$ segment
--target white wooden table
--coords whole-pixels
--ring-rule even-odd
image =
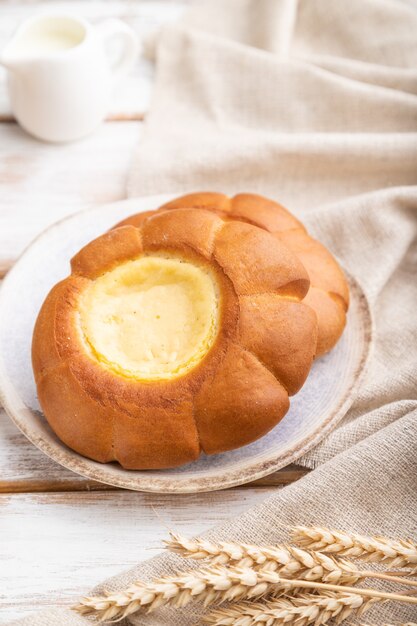
[[[155,495],[123,491],[84,479],[57,465],[29,443],[0,408],[0,624],[26,615],[38,608],[71,603],[78,596],[103,579],[155,554],[169,527],[190,535],[237,514],[265,498],[281,485],[297,479],[306,472],[296,467],[286,468],[254,484],[217,493],[194,495]],[[142,122],[148,104],[153,72],[150,62],[142,61],[118,89],[109,118],[96,133],[77,143],[61,146],[43,144],[26,135],[14,122],[7,99],[5,73],[0,68],[0,273],[4,274],[31,239],[49,224],[83,208],[125,198],[125,184],[132,152],[140,137]],[[0,4],[0,50],[18,23],[39,9],[69,8],[92,20],[113,16],[125,19],[142,36],[155,29],[159,23],[177,18],[188,4],[196,0],[167,1],[145,0],[91,0],[64,2],[29,0],[3,0]]]

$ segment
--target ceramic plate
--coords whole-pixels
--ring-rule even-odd
[[[6,411],[29,440],[55,461],[83,476],[112,485],[140,491],[173,493],[216,490],[242,484],[262,477],[295,461],[314,446],[336,426],[351,404],[367,359],[371,342],[371,320],[366,300],[357,283],[350,278],[351,300],[347,326],[339,343],[331,353],[317,360],[304,387],[291,401],[291,408],[282,421],[268,434],[259,440],[238,450],[212,456],[203,456],[198,460],[179,469],[152,471],[126,471],[116,463],[101,464],[80,456],[65,446],[50,429],[40,409],[31,368],[31,337],[36,316],[44,299],[52,286],[69,273],[69,259],[85,244],[130,214],[155,208],[173,197],[164,195],[127,200],[76,214],[50,227],[32,243],[6,277],[0,293],[0,396]]]

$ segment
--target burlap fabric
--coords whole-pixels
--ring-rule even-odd
[[[291,523],[317,523],[354,531],[401,536],[416,536],[417,525],[417,171],[417,6],[410,0],[351,0],[344,2],[329,0],[213,0],[192,10],[181,24],[171,26],[158,35],[156,47],[157,77],[152,106],[131,168],[129,195],[206,190],[259,192],[281,201],[305,221],[313,234],[330,247],[362,286],[370,302],[376,326],[376,338],[369,371],[356,400],[340,427],[299,462],[315,470],[302,480],[280,490],[269,500],[210,533],[211,537],[264,543],[285,540]],[[172,572],[180,565],[176,556],[163,554],[101,585],[100,590],[121,588],[134,580]],[[186,626],[200,622],[199,613],[164,609],[153,615],[133,618],[129,625]],[[388,604],[370,609],[368,623],[417,619],[415,608]],[[89,622],[59,610],[17,622],[23,626],[80,626]]]

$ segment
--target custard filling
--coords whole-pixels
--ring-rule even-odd
[[[123,264],[99,277],[88,286],[81,297],[79,312],[81,332],[84,340],[95,358],[120,375],[145,380],[169,379],[186,373],[201,361],[212,345],[217,333],[219,317],[219,300],[217,284],[211,272],[203,267],[177,258],[153,255],[141,257]]]

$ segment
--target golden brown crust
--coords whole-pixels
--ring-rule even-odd
[[[317,317],[318,329],[326,328],[326,332],[318,332],[316,354],[324,354],[331,350],[334,346],[334,337],[340,337],[346,321],[346,315],[344,311],[344,307],[338,298],[332,296],[326,292],[316,288],[310,288],[308,293],[303,302],[310,306],[315,312]]]
[[[51,426],[66,444],[81,454],[102,462],[116,460],[129,469],[165,468],[183,464],[197,459],[201,448],[210,453],[234,448],[260,437],[277,423],[289,408],[288,394],[299,388],[305,380],[314,354],[315,318],[309,309],[298,302],[308,290],[309,284],[303,266],[292,253],[269,233],[247,224],[225,221],[210,211],[185,209],[154,214],[141,222],[141,228],[127,226],[111,231],[87,245],[72,259],[72,274],[52,289],[40,310],[33,337],[33,365],[40,403]],[[184,375],[170,380],[150,382],[122,376],[95,358],[83,338],[79,317],[79,299],[94,279],[119,264],[142,255],[155,252],[173,254],[185,260],[207,266],[216,277],[221,297],[221,308],[218,334],[212,347],[199,364]],[[270,319],[280,320],[279,327],[269,334]],[[259,314],[260,303],[268,314]]]
[[[228,197],[221,193],[211,192],[198,192],[181,196],[163,205],[165,209],[191,208],[189,207],[210,210],[214,209],[226,213],[229,211],[229,207],[230,201]]]
[[[281,205],[265,197],[253,194],[238,194],[231,199],[229,214],[236,219],[243,219],[248,221],[252,221],[253,224],[263,228],[271,233],[295,229],[299,229],[305,231],[303,224]]]
[[[97,400],[86,392],[77,376],[72,371],[68,362],[64,361],[58,366],[49,370],[44,376],[37,380],[38,399],[51,427],[62,441],[77,452],[101,462],[108,462],[114,459],[112,447],[113,433],[113,421],[116,421],[117,413],[109,407],[101,405]]]
[[[312,292],[306,301],[316,312],[318,319],[318,339],[316,356],[320,356],[333,348],[339,339],[346,323],[346,314],[349,304],[349,294],[347,282],[339,265],[332,255],[324,246],[309,235],[302,223],[281,205],[265,197],[254,194],[239,194],[231,198],[223,194],[208,192],[200,192],[179,197],[163,205],[157,211],[166,211],[188,207],[202,208],[212,211],[226,220],[236,220],[257,226],[271,233],[297,255],[306,269],[310,280],[311,289],[317,289],[323,292],[320,296]],[[120,223],[138,226],[149,216],[150,212],[131,216]]]
[[[158,215],[158,219],[148,219],[143,222],[142,227],[142,235],[144,246],[148,249],[152,249],[161,245],[162,240],[166,248],[178,247],[179,241],[184,246],[191,248],[193,251],[202,255],[207,259],[211,258],[216,232],[223,226],[223,221],[215,215],[209,212],[204,211],[194,211],[190,212],[189,209],[180,210],[175,213],[166,212]],[[189,220],[186,224],[184,220]],[[177,220],[177,216],[181,218]]]
[[[192,401],[188,400],[165,407],[155,407],[151,406],[141,408],[135,416],[120,413],[114,423],[114,455],[125,469],[137,469],[140,458],[140,469],[160,469],[178,466],[197,459],[201,452],[199,438],[194,418]]]
[[[313,310],[302,302],[286,300],[266,294],[251,297],[244,296],[240,298],[240,321],[239,325],[241,344],[258,358],[274,375],[285,387],[290,395],[294,394],[302,387],[309,373],[316,347],[317,339],[317,319]]]
[[[341,269],[329,251],[319,242],[310,237],[307,233],[299,230],[289,231],[275,235],[296,254],[303,264],[308,270],[311,286],[326,292],[340,296],[341,303],[345,311],[347,311],[349,302],[349,292],[347,282]]]
[[[73,274],[77,275],[81,275],[88,278],[95,278],[101,274],[111,269],[122,262],[138,256],[143,250],[140,230],[131,226],[128,225],[108,232],[88,244],[77,253],[71,260],[71,269]]]
[[[288,393],[276,378],[251,354],[238,345],[231,344],[221,367],[216,373],[213,379],[207,378],[195,400],[195,416],[202,448],[208,454],[213,454],[245,445],[264,435],[280,421],[289,408]]]
[[[276,246],[273,237],[268,233],[260,229],[238,221],[234,221],[225,224],[216,238],[214,256],[232,281],[239,295],[255,294],[266,292],[277,293],[281,295],[303,298],[307,294],[309,287],[309,281],[308,276],[303,266],[285,246]],[[280,266],[280,272],[275,271]]]
[[[37,318],[32,341],[32,363],[36,381],[50,370],[61,364],[61,359],[55,339],[55,323],[51,323],[51,320],[55,320],[56,314],[56,306],[58,302],[62,302],[65,297],[68,279],[55,285],[44,302]]]

